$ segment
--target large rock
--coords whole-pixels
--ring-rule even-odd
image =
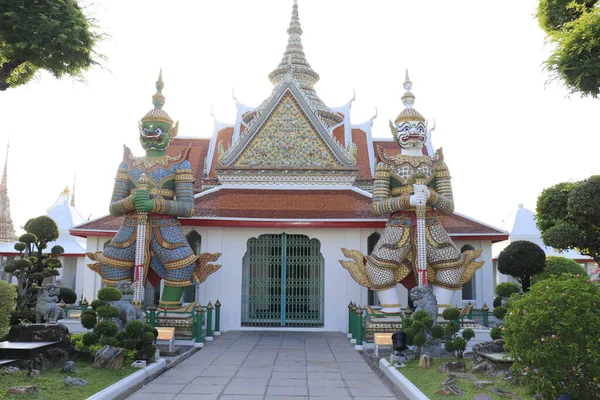
[[[69,331],[65,326],[58,324],[30,324],[28,325],[13,325],[10,329],[6,340],[14,342],[59,342],[69,347],[71,343],[71,339]]]
[[[111,346],[105,345],[96,354],[92,365],[94,368],[107,369],[119,369],[122,367],[125,355],[125,350],[122,348],[116,348]]]
[[[28,369],[36,369],[42,371],[44,371],[57,368],[61,368],[69,358],[69,353],[65,349],[58,347],[54,347],[37,354],[30,358],[26,363]]]
[[[39,391],[39,387],[37,386],[17,386],[19,387],[14,387],[8,390],[7,394],[27,394],[38,393]]]

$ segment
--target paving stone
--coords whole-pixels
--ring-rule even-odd
[[[281,379],[306,379],[308,374],[304,371],[274,371],[271,376],[271,378],[276,379],[274,378]]]
[[[225,389],[224,394],[252,395],[263,395],[266,389],[266,385],[254,385],[250,386],[244,385],[233,385],[229,384]]]
[[[299,386],[269,386],[267,393],[269,395],[279,395],[294,396],[301,395],[306,396],[308,393],[308,388]]]
[[[186,386],[180,393],[193,394],[219,394],[224,390],[227,385],[225,384],[217,384],[204,383],[200,384],[191,384]]]
[[[371,385],[359,387],[350,387],[349,389],[350,393],[354,396],[389,396],[393,394],[382,384],[378,386]]]
[[[127,400],[172,400],[176,396],[175,394],[155,393],[147,393],[138,391],[132,395],[127,398]]]
[[[309,387],[309,393],[310,397],[316,396],[319,397],[326,397],[324,396],[339,398],[350,398],[350,394],[346,388],[330,387]]]
[[[169,394],[177,394],[187,385],[181,384],[150,383],[142,388],[140,392],[146,393]]]
[[[178,394],[173,400],[215,400],[217,399],[219,395],[217,394],[197,394],[186,393],[182,394]]]
[[[306,378],[300,379],[296,379],[276,378],[271,378],[269,382],[269,386],[288,386],[299,387],[297,386],[305,387],[307,386],[307,382]]]
[[[311,387],[346,387],[346,382],[340,379],[309,379],[308,382],[308,386]]]

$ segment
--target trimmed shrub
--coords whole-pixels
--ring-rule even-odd
[[[597,380],[600,375],[600,364],[597,359],[600,352],[600,342],[597,337],[600,330],[600,286],[586,277],[566,279],[562,277],[553,277],[540,281],[532,286],[530,292],[511,302],[508,313],[505,317],[504,332],[505,347],[511,354],[514,360],[512,368],[513,376],[520,377],[525,384],[545,398],[554,399],[564,392],[578,399],[587,399],[600,398],[600,387]]]
[[[445,320],[452,321],[456,320],[458,319],[460,315],[460,311],[458,308],[454,307],[449,307],[443,310],[442,316]]]
[[[493,340],[502,339],[503,335],[503,332],[501,327],[493,327],[490,332],[490,336],[492,339]]]
[[[543,272],[536,275],[531,279],[533,283],[546,279],[552,276],[559,276],[562,274],[570,274],[574,275],[587,276],[587,272],[583,267],[573,260],[565,257],[549,256],[546,259],[545,267]]]
[[[0,341],[6,335],[10,327],[11,313],[14,309],[16,304],[17,294],[15,286],[5,281],[0,281]]]
[[[108,320],[119,317],[121,311],[117,308],[112,306],[101,306],[96,309],[96,310],[98,317],[99,317],[105,320]]]
[[[93,300],[90,305],[93,310],[97,310],[100,307],[107,306],[108,303],[105,301],[100,300],[96,299],[97,300]]]
[[[509,298],[512,294],[519,293],[520,293],[521,289],[519,285],[513,282],[504,282],[497,285],[495,291],[496,295],[501,297],[504,298]]]
[[[499,307],[495,307],[493,310],[493,314],[496,318],[501,320],[505,318],[504,317],[507,311],[507,308],[505,307],[501,306]]]
[[[77,300],[77,294],[72,289],[65,287],[60,287],[60,293],[58,299],[59,303],[62,299],[66,304],[74,304]]]
[[[98,291],[98,299],[102,301],[109,302],[116,301],[120,300],[122,296],[121,292],[117,289],[113,287],[109,286],[102,288]]]
[[[532,242],[523,240],[519,240],[513,242],[499,253],[497,267],[498,271],[504,274],[512,276],[521,283],[524,292],[528,291],[531,284],[531,277],[543,271],[546,257],[544,251],[536,244]]]
[[[88,332],[83,335],[82,340],[82,341],[85,346],[89,346],[93,345],[98,344],[99,340],[99,338],[97,334],[93,332]]]
[[[80,319],[82,326],[86,328],[87,329],[93,329],[94,327],[97,323],[97,315],[95,311],[93,310],[84,310],[81,315]]]
[[[100,335],[101,339],[105,337],[113,337],[117,335],[118,329],[117,325],[114,322],[110,321],[103,321],[96,324],[93,329],[96,334]]]

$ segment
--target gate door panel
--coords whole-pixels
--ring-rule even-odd
[[[262,235],[258,238],[251,238],[248,242],[248,249],[243,261],[242,308],[242,326],[287,327],[322,327],[324,322],[324,260],[320,253],[320,242],[303,235],[284,235]]]

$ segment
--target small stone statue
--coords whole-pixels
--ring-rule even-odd
[[[120,330],[124,329],[127,322],[134,320],[144,321],[144,312],[139,308],[134,307],[132,304],[134,290],[132,282],[121,281],[114,286],[121,292],[122,296],[120,300],[112,303],[112,305],[120,310],[120,316],[115,321]]]
[[[36,323],[56,323],[57,320],[65,318],[64,310],[58,305],[58,297],[60,293],[60,289],[58,285],[54,284],[47,284],[40,288],[35,309]]]

